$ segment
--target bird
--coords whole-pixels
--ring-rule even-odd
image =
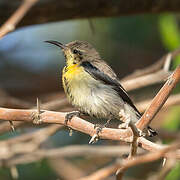
[[[63,52],[66,61],[66,65],[63,69],[62,74],[62,80],[64,91],[69,101],[72,105],[78,109],[78,111],[69,112],[66,116],[66,123],[74,116],[78,116],[82,113],[100,119],[107,119],[107,123],[105,125],[109,123],[111,119],[119,119],[122,123],[122,117],[120,117],[120,111],[123,111],[125,115],[129,115],[131,122],[136,123],[142,116],[132,101],[125,89],[122,87],[116,74],[108,64],[103,60],[98,52],[91,44],[85,41],[76,40],[66,44],[63,44],[57,41],[51,40],[44,42],[50,43],[59,47]],[[149,126],[146,128],[148,136],[154,136],[158,133]]]

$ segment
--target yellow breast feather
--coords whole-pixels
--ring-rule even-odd
[[[64,77],[66,77],[66,79],[71,80],[77,77],[78,75],[79,77],[84,70],[83,67],[80,66],[76,64],[72,64],[74,65],[71,65],[67,67],[65,67],[63,71]]]

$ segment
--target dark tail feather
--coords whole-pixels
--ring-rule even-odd
[[[149,126],[147,127],[148,131],[149,137],[152,137],[158,135],[158,133],[153,129]]]

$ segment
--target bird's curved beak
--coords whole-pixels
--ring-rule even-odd
[[[43,41],[47,43],[53,44],[61,48],[61,49],[65,49],[66,47],[66,45],[64,45],[61,43],[57,41],[49,40],[51,41]]]

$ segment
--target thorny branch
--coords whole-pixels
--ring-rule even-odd
[[[159,60],[155,64],[151,65],[143,70],[144,69],[137,71],[140,72],[136,74],[136,72],[131,75],[126,77],[121,80],[126,90],[131,90],[142,87],[146,84],[146,86],[157,82],[147,80],[143,75],[151,76],[150,77],[150,79],[157,79],[159,83],[160,82],[164,81],[164,76],[158,76],[157,78],[158,72],[162,73],[162,71],[166,70],[164,73],[165,73],[165,77],[167,78],[169,74],[168,70],[170,65],[169,60],[171,61],[174,58],[179,54],[180,50],[180,49],[178,49],[164,56]],[[64,107],[68,105],[67,99],[65,98],[64,98],[60,100],[53,100],[44,104],[43,103],[41,109],[52,110],[60,110]],[[30,107],[29,103],[24,102],[20,102],[23,100],[20,100],[16,99],[15,102],[13,97],[6,96],[6,103],[8,100],[8,103],[12,102],[14,107],[14,102],[16,107],[26,108]],[[180,97],[177,95],[172,95],[168,100],[164,107],[167,107],[173,105],[180,104]],[[6,122],[2,122],[0,128],[0,134],[6,132],[10,130],[10,125]],[[151,105],[150,104],[150,99],[149,102],[145,101],[141,103],[138,103],[137,108],[142,112],[144,112],[147,108],[147,104]],[[15,128],[20,127],[27,125],[27,123],[23,122],[14,122],[13,124]],[[136,84],[138,84],[136,77],[141,77],[141,82],[140,86]],[[155,78],[152,77],[151,74],[147,75],[149,73],[151,73],[154,72],[157,74]],[[126,82],[125,79],[129,79]],[[1,98],[1,102],[2,104],[2,100]],[[163,70],[162,69],[163,66]]]
[[[180,79],[180,65],[174,72],[165,84],[153,101],[153,103],[157,106],[150,106],[147,110],[151,112],[151,118],[145,121],[146,125],[155,115],[165,101],[172,90],[178,82]],[[33,120],[31,116],[34,111],[35,110],[22,110],[14,109],[0,108],[0,119],[5,120],[21,121],[32,122]],[[104,128],[100,134],[100,137],[105,139],[122,140],[127,142],[131,142],[132,140],[132,134],[130,130],[113,129],[109,128]],[[88,134],[92,136],[95,133],[93,124],[76,117],[71,120],[72,121],[68,123],[68,126],[74,129]],[[43,123],[54,123],[63,124],[64,126],[64,121],[66,113],[48,111],[44,111],[40,116],[41,119]],[[141,137],[137,139],[139,146],[147,150],[154,152],[158,150],[159,153],[159,149],[160,150],[164,152],[164,148],[165,149],[169,148],[167,147],[153,143],[142,137]],[[13,161],[11,161],[11,165],[15,164],[19,162],[23,159],[29,162],[25,154],[25,156]],[[175,154],[175,158],[180,158],[180,153],[178,150]],[[170,154],[164,153],[162,154],[166,157],[170,157]],[[123,172],[125,168],[130,166],[125,165],[123,166]],[[167,97],[166,98],[160,99],[162,95],[162,91],[163,93],[163,97]],[[109,172],[112,172],[112,168],[114,170],[114,167],[111,167]],[[146,126],[140,126],[142,130]],[[32,156],[29,158],[32,159]],[[149,110],[153,109],[153,111]],[[161,96],[158,98],[156,97]],[[141,119],[140,122],[142,121]]]
[[[124,87],[125,86],[127,90],[135,89],[162,81],[169,76],[169,71],[172,58],[173,58],[178,54],[180,50],[179,49],[171,53],[170,53],[162,58],[155,64],[141,71],[133,73],[131,76],[127,77],[129,80],[121,81]],[[153,143],[144,138],[138,137],[138,133],[136,134],[136,126],[131,126],[133,133],[133,137],[130,130],[121,130],[106,128],[104,128],[100,135],[101,138],[118,140],[122,140],[128,142],[133,142],[131,149],[130,157],[135,155],[137,147],[136,144],[147,150],[152,151],[160,150],[161,154],[157,157],[160,158],[162,154],[162,156],[169,157],[169,154],[163,153],[170,147],[167,147]],[[49,136],[57,131],[61,127],[56,125],[52,125],[46,129],[41,130],[35,133],[32,133],[18,137],[13,140],[9,139],[8,143],[11,143],[11,141],[21,142],[20,145],[26,141],[26,140],[31,139],[34,144],[30,144],[25,146],[22,151],[27,150],[26,154],[18,159],[18,158],[8,162],[12,170],[16,170],[15,165],[19,163],[35,161],[38,160],[31,158],[39,155],[41,159],[47,156],[48,152],[44,153],[45,152],[40,151],[34,156],[34,150],[38,148],[41,143],[45,141]],[[137,123],[137,127],[142,130],[147,126],[157,113],[165,102],[169,95],[172,90],[180,79],[180,67],[178,67],[175,72],[171,76],[163,87],[154,99],[150,106],[146,111],[141,120]],[[6,34],[14,29],[16,25],[30,8],[34,4],[39,0],[25,0],[15,13],[12,16],[0,29],[0,38]],[[0,108],[0,117],[2,120],[15,121],[25,121],[32,122],[31,114],[32,115],[34,111],[32,110],[20,110]],[[120,167],[123,167],[119,170],[121,171],[120,176],[123,176],[124,172],[128,167],[127,162],[133,162],[135,158],[127,160],[125,164],[121,163],[121,166],[117,164],[109,166],[91,175],[84,179],[101,179],[106,177],[116,171]],[[92,124],[85,121],[79,118],[73,118],[72,123],[70,122],[68,126],[72,128],[88,134],[92,136],[95,132]],[[56,123],[64,125],[64,121],[65,113],[59,113],[55,112],[45,111],[41,116],[42,122],[47,123]],[[60,101],[47,104],[50,108],[57,107]],[[14,154],[12,152],[8,155],[2,157],[8,158],[13,155],[17,153],[18,149],[16,146]],[[33,134],[39,134],[41,138],[37,140],[35,139]],[[177,151],[175,158],[180,158],[180,152]],[[180,102],[176,100],[170,103],[173,104],[179,103]],[[63,100],[63,104],[67,104],[67,100]],[[25,122],[16,122],[21,125]],[[139,163],[135,159],[135,164]],[[148,153],[147,156],[152,154]],[[176,97],[179,95],[173,95]],[[45,106],[42,108],[46,108],[46,104]],[[143,158],[146,159],[146,156]],[[164,67],[161,69],[159,68]]]
[[[140,129],[143,129],[148,123],[148,122],[152,120],[152,119],[163,104],[173,89],[180,79],[180,67],[179,65],[170,78],[163,87],[153,101],[154,106],[150,106],[147,111],[151,111],[151,115],[147,120],[147,116],[145,121],[142,121],[143,117],[139,122],[140,126],[139,124]],[[32,122],[32,120],[31,116],[34,111],[35,110],[22,110],[14,109],[0,108],[0,119],[4,120],[21,121]],[[100,137],[104,139],[121,140],[128,142],[132,141],[131,133],[130,130],[124,130],[108,128],[104,128],[100,134]],[[73,129],[83,132],[92,136],[95,132],[94,127],[94,125],[90,123],[79,118],[75,117],[67,125]],[[43,123],[56,123],[65,125],[64,122],[65,117],[66,113],[48,111],[44,111],[41,115],[41,119]],[[142,138],[138,138],[139,145],[140,143],[143,148],[153,151],[160,149],[163,146],[155,144],[141,137]],[[163,97],[167,97],[166,98],[162,98],[162,91],[163,93]],[[143,122],[144,122],[145,125],[143,125]],[[163,88],[166,87],[166,89]]]
[[[139,124],[137,125],[139,129],[143,129],[147,124],[148,126],[149,121],[153,119],[153,118],[165,102],[168,97],[175,86],[179,81],[180,79],[180,66],[178,66],[174,72],[170,77],[162,88],[153,100],[153,101],[151,104],[151,105],[144,114],[140,121],[136,124]],[[0,108],[0,113],[1,111],[0,118],[3,120],[22,121],[26,121],[30,122],[32,121],[31,116],[28,116],[34,111],[32,110],[24,110]],[[46,123],[59,123],[64,124],[64,121],[63,123],[65,113],[61,113],[55,112],[45,111],[41,116],[43,122]],[[53,119],[49,116],[47,115],[51,114],[55,117]],[[73,121],[69,123],[69,126],[72,126]],[[143,120],[144,117],[146,117],[146,121]],[[81,126],[79,124],[79,126],[75,128],[75,129]],[[147,116],[148,113],[150,113],[151,114]],[[75,119],[79,119],[77,118],[74,118],[71,120]],[[56,116],[58,115],[56,114],[62,114],[60,115]],[[61,120],[60,118],[61,116]],[[143,127],[142,125],[143,123]]]
[[[0,162],[3,156],[7,161],[7,166],[11,167],[11,171],[14,177],[18,177],[18,173],[15,164],[31,162],[45,157],[68,156],[87,154],[113,156],[117,157],[122,155],[122,153],[128,152],[127,147],[113,147],[109,146],[102,149],[90,147],[76,147],[78,151],[72,151],[68,153],[67,149],[63,152],[63,148],[50,150],[38,149],[41,144],[51,135],[53,134],[63,126],[55,125],[60,124],[64,125],[64,121],[65,113],[60,113],[49,111],[45,111],[41,115],[42,122],[46,123],[56,123],[36,132],[29,133],[6,141],[1,141]],[[132,125],[131,127],[133,134],[130,129],[126,130],[104,128],[99,137],[106,139],[121,140],[127,142],[133,142],[133,145],[131,149],[131,155],[135,156],[137,147],[136,144],[147,150],[153,151],[147,154],[123,160],[101,169],[94,173],[81,179],[82,180],[98,180],[103,179],[112,174],[120,168],[123,176],[125,170],[130,167],[138,164],[153,161],[163,157],[168,158],[168,162],[164,167],[162,173],[159,174],[158,179],[163,179],[167,173],[175,164],[175,159],[180,159],[179,143],[168,146],[159,145],[139,136],[136,133],[137,128]],[[123,85],[127,90],[131,90],[161,82],[169,76],[170,72],[169,70],[172,58],[179,54],[180,50],[179,49],[161,58],[157,63],[156,63],[149,67],[134,73],[121,81]],[[147,126],[162,107],[173,89],[180,79],[180,65],[174,73],[173,73],[154,99],[151,104],[137,124],[137,127],[142,130]],[[16,26],[28,11],[38,0],[24,0],[18,9],[14,13],[0,28],[0,39],[9,32],[14,30]],[[26,122],[32,122],[31,116],[34,110],[24,110],[0,108],[0,119],[12,122],[11,120],[16,121],[20,126]],[[86,133],[92,136],[95,132],[92,124],[79,118],[73,118],[68,126],[79,131]],[[179,95],[173,95],[170,99],[169,104],[165,105],[180,104]],[[54,102],[47,104],[50,108],[59,106],[59,99],[58,102]],[[25,153],[20,157],[9,159],[19,153]],[[63,104],[67,104],[67,100],[62,100]],[[1,128],[3,127],[1,123]]]

